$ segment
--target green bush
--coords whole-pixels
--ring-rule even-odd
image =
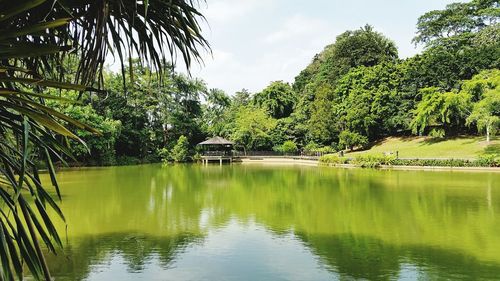
[[[296,143],[290,140],[288,141],[286,141],[281,145],[273,147],[273,149],[274,151],[286,154],[292,154],[297,152],[298,150]]]
[[[202,158],[202,157],[201,153],[197,152],[193,155],[192,159],[194,163],[195,162],[201,162]]]
[[[480,156],[477,160],[461,159],[397,159],[394,155],[371,154],[363,154],[357,155],[353,160],[346,157],[342,157],[332,154],[322,156],[319,160],[320,164],[353,164],[360,167],[369,168],[375,168],[383,165],[406,166],[419,166],[442,167],[500,167],[500,157],[495,154],[489,154]]]
[[[284,142],[281,147],[283,153],[296,153],[298,150],[298,148],[295,142],[289,140]]]
[[[334,147],[329,146],[326,146],[322,147],[318,149],[317,148],[317,152],[324,153],[332,153],[336,152],[336,149],[332,148]]]
[[[365,146],[368,142],[368,140],[366,136],[361,135],[358,133],[345,130],[346,131],[342,131],[339,135],[339,146],[343,147],[348,148],[352,151],[355,147],[361,147]]]
[[[160,157],[163,163],[164,162],[169,162],[173,160],[171,157],[170,152],[167,148],[162,148],[157,151],[157,152]]]
[[[304,146],[303,150],[306,152],[313,152],[320,148],[320,144],[319,146],[318,144],[314,142],[310,142],[305,146]]]
[[[477,166],[486,167],[500,167],[500,156],[496,154],[488,154],[484,155],[481,155],[475,162],[476,165],[477,163]]]
[[[397,159],[391,162],[392,165],[405,166],[429,166],[456,167],[500,167],[500,160],[493,155],[483,156],[475,160],[459,159]]]
[[[391,165],[396,161],[396,157],[391,155],[387,155],[369,154],[360,154],[362,155],[358,155],[350,162],[353,164],[362,167],[371,168],[375,168],[380,166],[381,165]]]
[[[350,160],[346,157],[339,157],[338,155],[332,154],[326,154],[328,155],[324,155],[319,158],[319,162],[323,164],[331,165],[342,164],[347,164],[349,161]]]
[[[184,162],[188,161],[189,157],[189,143],[187,138],[183,135],[181,135],[178,140],[176,144],[173,148],[170,154],[171,158],[176,162]]]
[[[325,153],[323,154],[330,153],[335,153],[336,151],[336,149],[330,146],[321,146],[315,143],[312,142],[308,144],[303,149],[306,154],[321,153]]]
[[[440,128],[435,128],[431,130],[428,135],[433,138],[438,138],[436,139],[443,138],[444,138],[446,134],[444,129]]]

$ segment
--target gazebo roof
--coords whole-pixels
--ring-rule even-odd
[[[221,137],[219,137],[217,136],[204,141],[198,144],[199,145],[233,145],[234,143]]]

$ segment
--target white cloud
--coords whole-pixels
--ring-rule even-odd
[[[318,19],[304,16],[300,14],[295,14],[281,19],[281,22],[273,26],[268,26],[256,33],[254,37],[241,37],[238,42],[214,41],[213,57],[205,57],[205,65],[192,73],[196,76],[202,77],[210,87],[223,88],[229,95],[245,87],[253,92],[258,92],[268,85],[272,81],[281,80],[289,82],[293,82],[294,77],[310,62],[314,55],[322,50],[325,45],[331,43],[337,33],[328,23]],[[218,45],[225,48],[217,48]],[[226,40],[232,39],[222,38]]]
[[[228,22],[245,16],[252,12],[264,7],[268,6],[273,1],[251,0],[240,0],[236,1],[232,0],[216,0],[214,1],[208,1],[206,10],[204,13],[209,22]]]
[[[309,37],[308,40],[315,35],[324,31],[327,29],[327,24],[323,21],[319,19],[311,18],[306,17],[299,14],[297,14],[287,19],[286,19],[281,28],[271,33],[265,37],[265,42],[272,44],[278,43],[285,40],[294,39],[305,39],[302,37]]]
[[[381,31],[396,42],[402,57],[408,57],[419,51],[410,43],[415,31],[415,24],[418,16],[429,10],[442,9],[444,5],[453,0],[407,0],[404,4],[399,0],[383,0],[378,1],[368,0],[345,1],[339,0],[315,0],[313,5],[310,1],[296,0],[209,0],[200,10],[206,17],[211,29],[204,29],[204,34],[212,46],[213,56],[204,55],[204,65],[200,66],[193,65],[192,75],[204,79],[210,87],[220,88],[231,94],[245,87],[253,92],[260,91],[272,81],[281,80],[292,82],[295,76],[310,63],[315,54],[319,53],[325,46],[332,43],[336,36],[347,30],[356,29],[368,23],[373,25],[377,31]]]

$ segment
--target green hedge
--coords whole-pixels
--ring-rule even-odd
[[[432,166],[455,167],[500,167],[500,161],[497,157],[493,156],[482,156],[476,160],[456,159],[395,159],[391,165],[410,166]]]
[[[375,168],[383,165],[406,166],[432,166],[455,167],[500,167],[500,157],[497,155],[483,155],[474,160],[460,159],[396,159],[396,157],[391,155],[389,156],[378,154],[366,154],[356,155],[356,157],[352,159],[345,157],[340,157],[336,155],[330,154],[320,157],[319,162],[323,164],[331,165],[340,164],[352,164],[360,167],[371,168]]]
[[[325,164],[345,164],[349,163],[349,159],[346,157],[340,157],[336,155],[332,154],[326,154],[328,155],[324,155],[319,158],[319,162]]]
[[[393,165],[396,158],[395,156],[376,155],[366,154],[360,154],[362,155],[357,155],[350,163],[355,165],[357,166],[369,168],[375,168],[381,165]]]

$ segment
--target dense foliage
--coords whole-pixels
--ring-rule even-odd
[[[484,134],[488,142],[498,132],[500,115],[499,97],[500,85],[500,27],[498,22],[500,8],[496,1],[475,0],[469,3],[451,4],[443,11],[432,11],[419,18],[414,42],[425,46],[423,53],[406,59],[399,59],[395,43],[368,25],[357,30],[347,31],[338,36],[333,44],[326,46],[296,78],[293,84],[280,81],[272,82],[261,91],[253,94],[244,89],[232,95],[218,89],[210,89],[201,81],[178,74],[167,68],[160,75],[135,63],[131,69],[125,69],[126,77],[133,76],[135,81],[123,84],[121,75],[105,73],[107,95],[92,95],[80,111],[89,113],[88,119],[75,114],[75,105],[64,105],[66,111],[79,120],[94,123],[92,113],[102,116],[99,127],[107,137],[93,139],[88,142],[93,158],[75,152],[82,164],[124,164],[157,161],[161,158],[173,161],[171,153],[179,138],[184,135],[189,143],[189,154],[193,157],[197,143],[211,136],[221,136],[234,141],[238,150],[249,151],[274,150],[283,153],[321,154],[341,150],[362,149],[372,142],[388,136],[427,135],[434,137],[447,137],[461,135]],[[77,131],[80,138],[87,140],[85,133]],[[113,146],[112,153],[100,149]]]

